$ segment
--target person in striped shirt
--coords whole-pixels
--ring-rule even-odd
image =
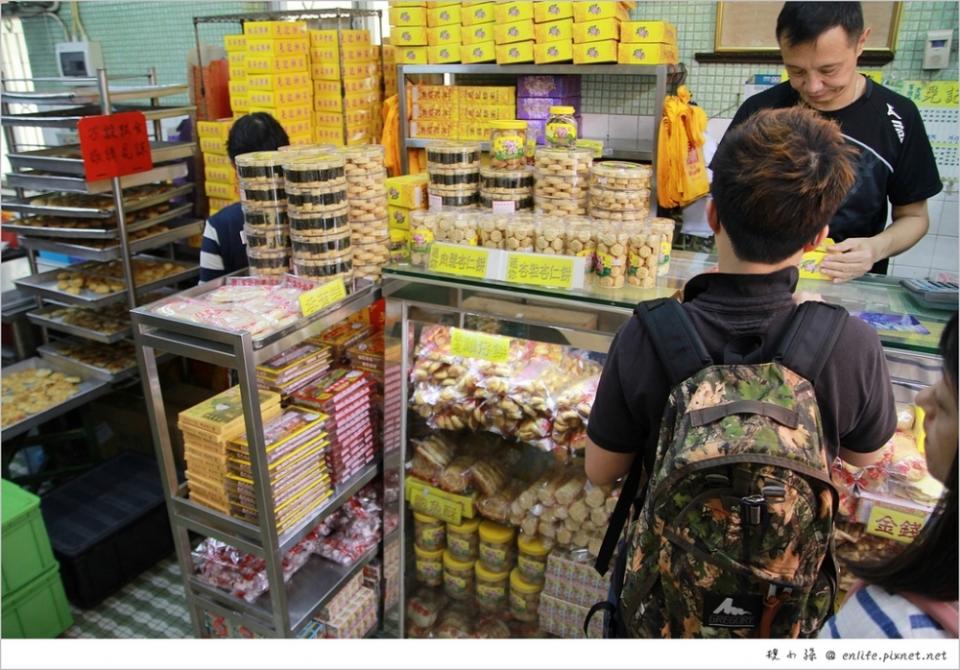
[[[839,612],[827,622],[819,634],[819,638],[956,638],[958,634],[958,359],[957,315],[945,327],[940,346],[944,362],[944,376],[936,385],[918,394],[916,401],[925,411],[924,426],[926,433],[925,454],[929,473],[944,484],[944,492],[935,510],[915,540],[893,559],[852,565],[852,572],[862,580],[852,588]]]
[[[200,256],[200,282],[206,282],[247,267],[248,263],[245,239],[243,235],[244,217],[239,201],[223,208],[207,220],[203,235]],[[279,123],[269,113],[257,112],[245,115],[236,120],[230,131],[227,142],[227,151],[232,163],[240,155],[251,152],[274,150],[289,143],[288,135]]]

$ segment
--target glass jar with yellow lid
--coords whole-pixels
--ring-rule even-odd
[[[476,582],[476,600],[478,607],[489,612],[505,609],[508,601],[508,593],[509,571],[497,572],[490,571],[478,561],[475,566]]]
[[[475,561],[460,561],[453,557],[449,551],[443,551],[443,582],[445,594],[455,600],[462,601],[471,598],[475,592]]]
[[[483,521],[479,527],[479,560],[487,569],[493,572],[500,572],[507,571],[513,567],[515,555],[513,544],[515,532],[514,528],[489,521]]]
[[[427,551],[433,551],[445,549],[445,523],[440,519],[424,514],[418,512],[414,512],[415,545]]]
[[[526,154],[527,122],[523,120],[491,120],[490,125],[490,167],[497,169],[508,169],[515,170],[523,168],[527,164]]]
[[[480,519],[465,519],[461,525],[446,524],[447,548],[452,556],[458,560],[465,561],[477,561],[479,545],[479,536],[478,531],[480,524]]]
[[[539,614],[540,593],[542,589],[541,585],[532,584],[524,580],[518,568],[514,568],[510,574],[510,592],[509,597],[511,614],[516,620],[524,622],[537,622]]]
[[[522,578],[527,582],[538,585],[544,584],[547,558],[550,550],[545,546],[539,538],[526,535],[522,535],[517,539],[518,550],[517,567]]]
[[[444,553],[443,548],[431,552],[414,545],[415,557],[415,573],[417,581],[427,586],[437,587],[441,585],[443,581],[443,565],[442,561]]]
[[[571,147],[576,145],[578,133],[577,122],[575,116],[575,108],[571,106],[550,106],[549,111],[549,116],[545,126],[545,139],[548,146],[553,147]]]

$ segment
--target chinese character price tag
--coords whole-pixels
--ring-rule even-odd
[[[302,315],[308,317],[342,300],[346,297],[346,289],[342,277],[300,294],[299,299]]]
[[[460,525],[462,521],[462,506],[458,503],[432,494],[429,488],[418,488],[411,491],[411,507],[416,511],[437,518],[454,525]]]
[[[556,288],[573,288],[575,273],[575,258],[539,254],[509,253],[507,263],[506,281],[510,282]]]
[[[434,243],[431,247],[428,267],[430,271],[450,274],[472,278],[481,279],[486,278],[490,256],[489,250],[469,246],[438,243]]]
[[[81,119],[78,124],[78,131],[86,181],[97,181],[114,177],[121,177],[149,170],[153,167],[150,143],[144,113],[135,111],[88,117]]]
[[[871,509],[866,527],[866,532],[876,536],[894,540],[904,543],[910,543],[916,538],[924,524],[925,518],[924,514],[907,512],[896,509],[874,504]]]
[[[454,328],[451,331],[451,352],[456,356],[480,359],[498,363],[507,363],[509,356],[510,338]]]

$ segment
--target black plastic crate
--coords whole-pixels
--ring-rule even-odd
[[[41,500],[41,508],[55,556],[59,562],[65,589],[70,601],[80,608],[93,607],[173,551],[173,543],[158,466],[154,459],[139,453],[124,452],[55,490]]]

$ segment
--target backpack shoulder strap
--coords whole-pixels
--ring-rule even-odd
[[[845,308],[821,302],[809,301],[801,304],[796,311],[777,347],[774,360],[797,373],[812,383],[815,384],[833,349],[849,316]]]
[[[679,302],[671,298],[639,303],[634,311],[643,324],[651,339],[657,356],[667,373],[671,389],[701,370],[713,364],[713,361],[691,321]]]

